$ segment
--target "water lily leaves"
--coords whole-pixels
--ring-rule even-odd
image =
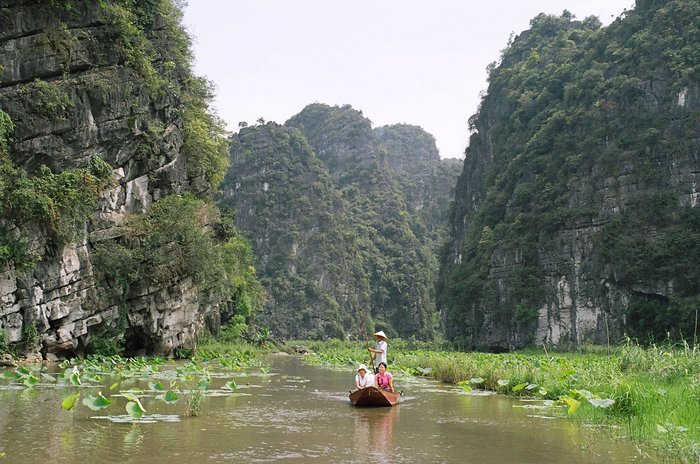
[[[21,376],[18,372],[12,371],[6,371],[3,373],[3,377],[9,380],[18,380],[22,377]]]
[[[79,386],[83,384],[80,377],[80,373],[77,368],[73,368],[71,373],[67,377],[69,382],[75,386]]]
[[[27,375],[29,376],[23,376],[22,379],[23,384],[28,387],[34,386],[37,383],[39,382],[39,378],[31,374]]]
[[[594,398],[594,394],[591,392],[587,390],[583,389],[573,389],[569,391],[571,392],[573,396],[581,397],[585,398],[589,400],[593,398]]]
[[[509,380],[499,379],[497,382],[497,383],[500,387],[504,387],[508,385],[509,384]]]
[[[89,395],[82,399],[82,403],[93,411],[97,411],[105,408],[110,405],[112,401],[104,397],[100,391],[97,396]]]
[[[129,401],[126,405],[126,410],[129,415],[134,419],[140,419],[145,412],[145,410],[139,401]]]
[[[484,379],[479,377],[475,378],[470,379],[471,384],[478,385],[476,384],[480,384],[484,382]]]
[[[164,390],[164,388],[161,382],[159,381],[155,383],[149,381],[148,383],[151,390],[162,391]]]
[[[528,383],[522,383],[513,387],[512,390],[513,392],[517,392],[522,390],[530,384]]]
[[[528,384],[524,389],[529,391],[534,389],[537,388],[538,385],[536,384]]]
[[[612,406],[615,402],[615,400],[611,399],[610,399],[589,398],[588,400],[590,404],[596,407],[602,408],[606,408]]]
[[[127,403],[126,408],[127,413],[134,419],[140,419],[146,411],[139,399],[136,395],[129,393],[123,393],[123,396],[130,401]]]
[[[569,406],[567,413],[569,415],[574,414],[580,406],[581,402],[568,396],[564,396],[560,398]]]
[[[163,394],[156,396],[156,398],[161,400],[165,402],[167,404],[173,404],[177,402],[179,398],[179,397],[176,392],[172,390],[169,390]]]
[[[210,378],[205,376],[206,377],[202,377],[198,383],[197,388],[199,390],[207,390],[211,381],[211,379]]]
[[[80,393],[79,392],[68,396],[68,397],[64,398],[62,402],[62,408],[67,411],[71,410],[75,405],[76,402],[80,395]]]
[[[237,385],[234,380],[230,380],[230,381],[223,385],[222,389],[229,390],[234,390],[238,388]]]

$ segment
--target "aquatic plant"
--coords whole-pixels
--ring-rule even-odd
[[[392,372],[427,377],[459,385],[467,394],[478,388],[507,395],[539,398],[571,420],[581,423],[620,427],[632,440],[685,462],[700,462],[700,411],[697,407],[700,397],[700,348],[685,342],[644,347],[630,340],[618,346],[596,349],[583,347],[574,353],[555,353],[530,350],[526,353],[468,353],[428,349],[405,349],[406,344],[394,339],[389,350],[389,367]],[[294,341],[294,345],[304,345],[309,352],[305,359],[311,363],[353,366],[366,361],[366,351],[361,343],[331,341],[327,342],[312,342]]]
[[[138,422],[160,420],[171,421],[173,416],[147,415],[147,402],[160,401],[167,405],[175,405],[183,395],[187,397],[185,416],[199,415],[204,398],[209,395],[212,382],[210,370],[213,366],[224,371],[237,370],[253,364],[253,353],[248,353],[239,359],[229,354],[221,364],[214,358],[194,358],[188,363],[177,365],[167,364],[163,358],[123,358],[119,356],[95,356],[84,359],[67,360],[58,365],[60,371],[55,377],[47,373],[45,367],[25,366],[3,372],[2,378],[14,385],[29,389],[37,387],[45,388],[65,387],[78,390],[71,392],[62,399],[61,408],[66,411],[74,411],[79,404],[93,411],[107,410],[120,403],[127,413],[125,416],[97,416],[119,422]],[[224,377],[225,382],[221,389],[210,394],[230,394],[238,387],[233,379],[226,379],[224,374],[217,373],[217,378]],[[130,388],[135,384],[146,385],[139,389]],[[107,380],[110,385],[107,391],[102,388]]]

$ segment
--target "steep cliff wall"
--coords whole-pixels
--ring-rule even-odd
[[[358,319],[361,309],[369,305],[369,287],[363,277],[362,261],[357,254],[357,238],[350,232],[353,227],[340,194],[335,190],[327,170],[315,155],[299,130],[270,123],[242,129],[232,139],[230,168],[224,181],[220,203],[235,208],[237,225],[251,237],[262,284],[269,292],[263,315],[266,324],[277,336],[311,338],[344,337]]]
[[[6,259],[0,278],[0,329],[5,331],[11,342],[25,342],[25,349],[37,356],[67,356],[84,353],[94,337],[123,332],[129,352],[171,353],[175,348],[193,344],[207,317],[216,321],[218,297],[202,298],[191,276],[179,276],[166,282],[139,281],[115,299],[102,275],[110,271],[95,269],[94,250],[106,241],[124,239],[126,220],[147,210],[154,202],[177,193],[205,194],[209,186],[207,175],[196,167],[195,158],[187,153],[188,106],[196,99],[189,67],[188,39],[179,24],[180,12],[167,1],[145,2],[135,6],[130,2],[67,2],[9,0],[0,6],[0,109],[10,117],[14,126],[4,163],[27,175],[27,184],[38,186],[42,179],[58,179],[58,173],[78,172],[92,160],[101,160],[109,166],[105,187],[96,193],[94,208],[76,220],[69,240],[55,236],[41,214],[20,209],[5,196],[5,216],[0,220],[4,244],[28,243],[29,264]],[[81,191],[81,181],[73,179],[69,189]],[[66,205],[57,207],[56,214],[66,214]],[[58,201],[47,192],[48,201]]]
[[[230,169],[225,180],[221,202],[236,208],[236,224],[252,238],[255,252],[260,261],[260,279],[271,295],[265,307],[265,317],[272,331],[286,337],[364,336],[373,328],[385,330],[388,334],[424,338],[432,337],[434,307],[431,291],[436,273],[435,244],[445,224],[452,183],[460,166],[448,161],[441,163],[432,137],[416,126],[389,126],[374,130],[369,120],[348,105],[341,107],[312,104],[282,126],[272,123],[244,128],[233,138]]]
[[[624,332],[641,337],[660,336],[667,331],[677,337],[694,332],[692,320],[699,296],[697,263],[700,258],[700,225],[698,219],[698,177],[700,173],[700,82],[698,48],[698,2],[672,1],[664,2],[638,2],[637,8],[604,29],[594,17],[577,23],[567,13],[559,18],[541,15],[506,50],[499,65],[490,71],[488,92],[477,115],[471,119],[472,134],[451,217],[452,238],[443,255],[438,295],[443,326],[448,336],[474,347],[505,349],[530,343],[557,344],[616,341]]]

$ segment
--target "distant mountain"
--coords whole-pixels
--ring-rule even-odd
[[[458,164],[440,160],[431,137],[419,128],[413,128],[405,134],[409,145],[411,136],[432,151],[431,156],[419,160],[416,151],[406,153],[397,140],[385,145],[379,130],[372,129],[370,120],[349,106],[337,107],[315,104],[307,107],[283,126],[273,123],[244,128],[233,138],[230,170],[225,180],[221,202],[238,210],[236,224],[252,238],[254,251],[260,261],[260,278],[270,295],[264,315],[272,331],[283,337],[329,337],[362,336],[379,327],[392,335],[432,338],[434,327],[434,304],[431,293],[436,273],[435,245],[441,225],[427,220],[445,221],[450,189],[459,172]],[[402,157],[424,166],[416,172],[406,172],[388,160]],[[389,140],[398,139],[399,130],[389,127],[384,131]],[[420,210],[430,210],[432,215],[419,215]],[[439,184],[419,187],[428,182]],[[408,206],[406,196],[413,195]]]

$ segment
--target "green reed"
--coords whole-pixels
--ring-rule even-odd
[[[552,401],[553,407],[561,408],[562,415],[581,423],[612,427],[626,437],[678,462],[696,463],[700,461],[700,348],[683,343],[642,347],[630,340],[620,346],[580,348],[571,353],[531,350],[520,353],[466,353],[445,350],[445,346],[415,346],[400,340],[391,340],[389,347],[389,366],[391,371],[431,378],[464,386],[466,390],[481,388],[513,396],[532,396]],[[309,361],[324,364],[355,366],[370,360],[364,344],[356,342],[326,341],[322,342],[294,342],[307,346],[312,352],[308,357]]]

